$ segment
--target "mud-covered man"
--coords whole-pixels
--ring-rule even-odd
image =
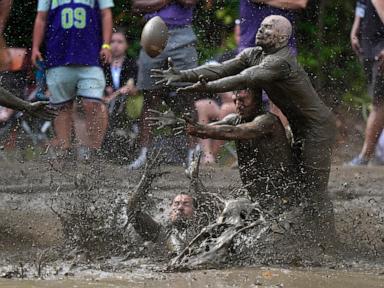
[[[173,256],[181,252],[203,227],[214,221],[220,209],[217,204],[209,200],[210,196],[204,193],[205,189],[198,177],[198,173],[200,161],[200,155],[193,158],[193,160],[187,172],[188,177],[191,179],[189,190],[179,194],[174,197],[170,205],[170,212],[164,225],[156,221],[146,211],[147,194],[154,179],[162,173],[158,173],[159,163],[158,156],[149,158],[140,182],[128,202],[128,216],[129,222],[133,224],[135,231],[141,236],[144,241],[150,241],[154,243],[163,251]]]
[[[56,112],[48,106],[48,103],[40,102],[30,103],[23,100],[13,95],[8,91],[1,87],[0,88],[0,105],[13,109],[22,111],[28,113],[33,116],[49,119],[55,116]],[[5,41],[3,37],[3,32],[8,18],[12,3],[12,0],[0,0],[0,70],[7,66],[8,58]]]
[[[335,136],[335,121],[332,113],[321,100],[312,85],[306,73],[298,63],[296,58],[291,54],[287,45],[292,32],[292,27],[290,22],[282,16],[273,15],[264,19],[256,35],[256,47],[246,49],[234,59],[219,65],[205,65],[194,69],[178,71],[171,68],[167,70],[153,70],[153,76],[160,79],[157,83],[171,84],[177,82],[196,82],[191,86],[179,89],[180,92],[224,92],[248,88],[252,90],[261,88],[266,91],[271,99],[288,119],[294,137],[294,153],[300,172],[301,181],[303,185],[302,194],[308,198],[308,214],[311,218],[310,222],[316,222],[323,234],[327,234],[328,228],[333,227],[333,209],[327,193],[327,187],[330,169],[332,147]]]
[[[236,113],[226,116],[223,120],[206,125],[190,121],[187,126],[187,131],[190,135],[202,138],[207,138],[223,140],[235,140],[240,174],[242,182],[253,200],[258,202],[264,209],[278,213],[292,205],[298,205],[299,200],[298,197],[293,197],[295,188],[292,184],[296,174],[290,144],[286,135],[285,129],[277,116],[271,113],[266,113],[262,110],[260,101],[261,89],[255,91],[245,90],[238,91],[235,95],[235,99]]]

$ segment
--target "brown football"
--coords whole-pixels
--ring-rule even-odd
[[[157,16],[150,19],[145,25],[142,31],[141,38],[141,45],[147,54],[152,58],[158,56],[165,48],[167,43],[168,37],[168,29],[166,25],[162,19],[158,16]]]

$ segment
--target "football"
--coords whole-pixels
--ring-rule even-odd
[[[162,19],[158,16],[157,16],[150,19],[145,25],[142,31],[141,38],[141,45],[145,51],[149,56],[153,58],[159,55],[165,48],[167,43],[168,37],[168,30],[167,26]]]

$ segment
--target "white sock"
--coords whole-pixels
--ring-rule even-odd
[[[138,158],[129,165],[128,164],[128,169],[133,170],[135,170],[143,166],[146,161],[147,157],[148,148],[146,147],[142,147],[144,148],[141,148]]]

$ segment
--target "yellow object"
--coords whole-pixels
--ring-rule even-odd
[[[111,50],[111,48],[110,44],[105,43],[102,45],[102,49],[106,49]]]
[[[132,96],[127,97],[126,106],[126,112],[130,119],[135,119],[139,118],[142,112],[144,102],[144,98],[143,95],[139,94],[138,95]]]

